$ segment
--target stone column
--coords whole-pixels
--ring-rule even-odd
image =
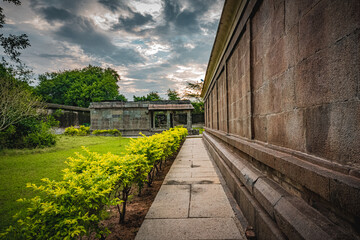
[[[166,125],[167,129],[170,129],[170,111],[166,111],[167,123]]]
[[[155,121],[156,117],[155,119],[156,115],[156,112],[155,111],[151,111],[152,117],[153,118],[152,129],[155,129],[156,128]]]
[[[188,131],[191,131],[192,127],[192,121],[191,110],[187,110],[187,127]]]

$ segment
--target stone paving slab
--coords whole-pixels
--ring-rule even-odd
[[[195,161],[209,161],[210,163],[210,159],[203,157],[192,156],[194,157],[192,158],[197,160]]]
[[[205,172],[209,173],[210,172],[216,174],[213,176],[217,176],[215,171],[213,167],[207,168],[189,168],[181,167],[177,167],[175,168],[171,168],[168,173],[168,175],[174,173],[186,173],[190,172],[191,174],[196,173],[201,173]]]
[[[235,216],[221,184],[215,168],[206,151],[202,139],[198,138],[195,138],[186,140],[172,166],[164,180],[163,184],[147,214],[143,223],[136,237],[136,240],[147,239],[176,239],[242,239],[235,222]]]
[[[229,202],[221,185],[219,184],[203,184],[199,185],[195,184],[191,186],[191,197],[189,217],[197,218],[198,217],[221,218],[219,217],[226,218],[230,218],[235,216]]]
[[[147,240],[151,239],[164,240],[171,240],[194,239],[242,239],[233,218],[191,218],[187,219],[152,219],[154,220],[145,219],[138,233],[137,232],[136,240]]]
[[[210,161],[192,161],[192,165],[191,166],[192,168],[203,167],[210,168],[208,167],[213,167],[212,162]]]
[[[165,178],[163,184],[168,185],[182,185],[199,184],[220,184],[220,181],[218,177],[200,177],[198,178]]]
[[[188,218],[188,211],[190,195],[190,185],[162,185],[153,203],[146,216],[146,218]]]
[[[167,179],[176,178],[190,178],[192,177],[192,173],[186,169],[186,171],[174,172],[171,173],[171,177],[170,175]],[[175,168],[178,169],[185,169],[183,168]]]
[[[217,176],[216,172],[214,171],[203,171],[201,172],[191,172],[191,177],[194,178],[209,177],[213,177]]]
[[[176,166],[183,165],[187,167],[191,167],[192,161],[177,161],[173,163],[173,166]]]
[[[172,168],[184,168],[188,169],[192,167],[190,166],[184,165],[178,164],[180,165],[173,165]]]
[[[216,173],[214,167],[213,166],[211,167],[207,167],[193,168],[189,171],[192,173],[196,173],[207,172],[211,172]]]

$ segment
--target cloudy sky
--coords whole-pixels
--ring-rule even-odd
[[[118,71],[121,77],[120,92],[131,100],[133,95],[139,96],[145,95],[151,91],[158,91],[163,97],[169,88],[179,91],[183,90],[186,81],[198,81],[204,77],[211,50],[214,40],[224,0],[22,0],[21,6],[1,1],[6,17],[6,24],[2,30],[6,34],[16,34],[27,33],[32,46],[22,52],[21,59],[34,70],[35,74],[75,68],[81,68],[90,64],[105,67],[110,67]]]

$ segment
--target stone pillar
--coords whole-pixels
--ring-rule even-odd
[[[170,120],[171,122],[170,117],[170,111],[166,111],[167,122],[166,127],[168,129],[170,129],[170,122],[171,124]]]
[[[156,112],[154,111],[150,112],[152,113],[153,122],[152,125],[152,129],[155,129],[156,127],[155,121],[156,117]]]
[[[187,127],[188,131],[191,131],[192,127],[192,121],[191,110],[187,110]]]

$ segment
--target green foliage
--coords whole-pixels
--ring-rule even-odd
[[[115,100],[127,102],[129,100],[122,94],[117,95],[114,99]]]
[[[192,129],[198,129],[199,130],[199,134],[202,134],[204,132],[204,128],[200,127],[196,127]]]
[[[41,103],[39,103],[39,99],[32,94],[31,87],[25,82],[15,78],[13,70],[7,67],[7,65],[0,64],[0,148],[28,148],[45,147],[54,145],[56,141],[55,135],[51,133],[50,128],[59,123],[51,116],[46,117],[38,115],[37,111],[42,109]]]
[[[120,157],[109,154],[102,155],[95,153],[88,152],[85,156],[78,154],[77,158],[69,158],[68,164],[68,168],[64,170],[65,173],[61,181],[51,181],[48,179],[42,179],[44,185],[27,184],[27,186],[40,193],[42,197],[38,196],[31,199],[19,199],[29,205],[26,211],[17,215],[18,220],[18,224],[17,228],[8,227],[8,237],[15,239],[73,239],[79,236],[96,231],[98,237],[109,232],[98,224],[102,217],[105,206],[118,204],[118,201],[109,197],[113,189],[114,184],[119,180],[119,174],[109,174],[120,162]],[[106,167],[100,167],[99,164],[106,164]]]
[[[167,89],[169,90],[167,90],[168,100],[180,100],[179,94],[178,94],[176,90]]]
[[[202,101],[195,101],[193,102],[192,100],[191,104],[193,105],[194,109],[193,113],[204,113],[204,102]]]
[[[121,136],[121,132],[117,129],[109,129],[107,130],[96,130],[92,131],[92,134],[95,135],[101,135],[105,134],[105,135],[107,134],[117,136]]]
[[[81,136],[85,136],[90,134],[90,127],[86,127],[85,125],[81,125],[79,129],[79,131],[78,135]]]
[[[138,96],[133,96],[133,98],[135,102],[140,101],[159,101],[163,99],[159,96],[158,92],[154,91],[153,91],[151,92],[146,96],[136,97]]]
[[[59,117],[63,115],[64,114],[64,110],[62,109],[57,109],[52,115],[55,117]]]
[[[52,181],[43,178],[43,185],[28,184],[28,186],[41,194],[31,199],[19,199],[29,204],[25,212],[20,212],[16,217],[19,223],[14,227],[10,227],[0,235],[1,239],[73,239],[94,233],[99,237],[103,238],[109,231],[98,223],[102,220],[103,212],[109,205],[117,205],[120,215],[120,223],[125,220],[126,206],[132,186],[136,185],[140,187],[148,180],[149,175],[155,167],[177,150],[187,134],[187,130],[183,128],[176,128],[151,136],[132,140],[124,156],[119,156],[108,153],[103,155],[89,151],[84,147],[85,154],[78,154],[74,157],[68,158],[67,167],[64,171],[64,175],[62,181]]]
[[[4,49],[4,53],[13,61],[20,63],[20,58],[19,60],[20,53],[21,55],[20,50],[27,48],[30,44],[28,38],[26,34],[16,35],[11,34],[7,37],[5,37],[3,33],[0,33],[0,44],[3,48]],[[4,27],[5,21],[5,16],[3,13],[3,9],[4,8],[0,7],[0,29]],[[8,0],[6,1],[11,2],[17,5],[21,5],[21,2],[18,0]]]
[[[70,156],[75,157],[74,152],[82,152],[81,146],[88,146],[90,151],[104,154],[110,152],[120,156],[124,155],[125,147],[131,139],[127,138],[94,136],[75,136],[57,135],[57,142],[55,146],[45,148],[27,149],[6,149],[0,152],[0,191],[4,197],[0,197],[0,214],[1,218],[0,225],[0,233],[10,226],[16,224],[16,220],[12,217],[21,209],[26,210],[27,206],[22,203],[15,201],[20,198],[33,198],[38,194],[31,189],[25,187],[28,182],[34,183],[37,185],[43,184],[40,179],[47,178],[58,181],[62,179],[63,174],[62,169],[67,167],[63,160]]]
[[[78,128],[76,128],[72,126],[67,128],[66,128],[64,133],[65,135],[74,136],[86,136],[90,134],[90,127],[86,127],[85,125],[82,125]]]
[[[204,84],[203,80],[199,82],[187,82],[187,84],[184,96],[191,99],[195,99],[197,101],[203,101],[201,97],[201,92]]]
[[[0,131],[2,131],[14,124],[25,118],[30,117],[37,116],[36,108],[41,109],[41,104],[38,103],[39,99],[32,94],[31,88],[27,83],[20,80],[14,77],[13,70],[6,66],[7,65],[0,64]]]
[[[29,117],[23,119],[17,123],[10,126],[4,131],[0,132],[0,145],[4,148],[37,148],[48,147],[56,144],[56,136],[51,132],[51,128],[59,123],[52,116],[48,116],[45,121],[38,117]]]
[[[39,76],[40,83],[35,89],[36,93],[46,102],[52,103],[69,105],[83,107],[88,107],[91,102],[97,102],[105,100],[113,100],[122,97],[118,93],[118,87],[117,83],[120,79],[120,77],[115,70],[110,68],[104,69],[100,67],[90,65],[82,69],[68,70],[61,72],[47,73]]]
[[[126,149],[128,154],[131,155],[141,154],[146,156],[148,163],[152,168],[148,174],[148,185],[151,185],[154,177],[155,172],[159,171],[159,168],[161,168],[162,162],[175,153],[178,148],[180,144],[188,134],[187,129],[179,127],[180,128],[173,128],[163,132],[161,134],[157,134],[147,137],[144,134],[142,138],[132,139]],[[141,189],[142,185],[139,185],[139,189]]]

